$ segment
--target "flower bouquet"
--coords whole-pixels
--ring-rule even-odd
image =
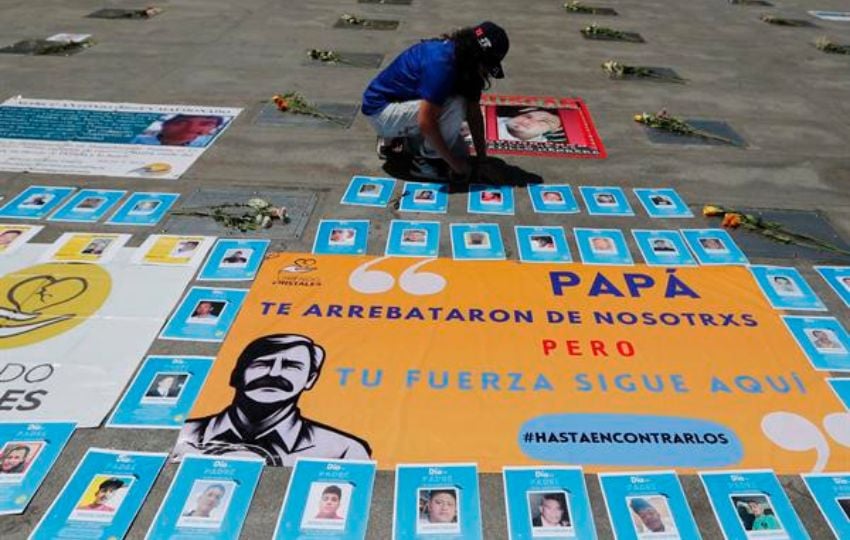
[[[199,208],[180,209],[171,213],[175,215],[210,218],[228,229],[237,230],[242,233],[271,227],[275,221],[288,223],[287,211],[285,207],[275,207],[269,202],[261,198],[253,198],[244,203],[228,203]]]
[[[665,109],[656,114],[644,113],[635,115],[633,119],[637,122],[652,128],[671,133],[680,135],[698,137],[709,140],[712,140],[735,146],[741,146],[736,141],[702,130],[696,128],[685,121],[676,117],[669,115]]]
[[[272,100],[279,111],[286,113],[305,115],[330,121],[343,126],[347,125],[344,120],[320,111],[316,106],[310,103],[298,92],[287,92],[282,94],[277,94],[272,97]]]

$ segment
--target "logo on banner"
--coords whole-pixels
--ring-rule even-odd
[[[17,271],[0,278],[0,348],[11,348],[30,345],[63,333],[84,322],[101,307],[108,297],[111,287],[111,279],[108,273],[98,265],[49,263]]]

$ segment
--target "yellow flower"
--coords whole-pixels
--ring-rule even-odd
[[[741,224],[742,220],[742,216],[737,213],[727,213],[724,217],[722,223],[722,227],[733,228],[737,228]]]
[[[645,117],[645,113],[640,113],[642,114],[638,114],[634,115],[634,121],[638,122],[640,123],[644,121]]]
[[[716,216],[724,215],[725,211],[720,207],[711,205],[707,205],[703,207],[702,212],[703,216],[709,217]]]

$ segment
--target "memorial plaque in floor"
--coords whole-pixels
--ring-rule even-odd
[[[68,56],[76,54],[91,46],[92,42],[70,43],[53,41],[45,39],[33,39],[29,40],[22,40],[12,45],[6,47],[0,48],[0,53],[9,54],[33,55],[56,56]]]
[[[618,36],[603,34],[588,33],[582,32],[583,37],[586,39],[608,41],[614,41],[634,43],[645,43],[645,41],[639,33],[631,32],[623,32]]]
[[[693,135],[686,135],[669,132],[653,128],[645,128],[649,140],[654,143],[662,144],[698,145],[743,147],[748,146],[744,138],[740,135],[727,123],[723,121],[690,118],[684,120],[694,128],[728,140],[734,144],[715,139]]]
[[[202,188],[186,196],[181,207],[175,211],[185,211],[191,209],[207,209],[217,205],[237,203],[246,203],[253,198],[261,198],[277,207],[286,207],[288,222],[274,221],[270,228],[244,232],[228,229],[210,218],[193,216],[171,215],[164,226],[164,231],[170,234],[213,235],[222,237],[233,236],[248,238],[268,238],[274,240],[290,240],[300,238],[305,226],[317,203],[317,192],[310,190],[291,189],[286,190],[257,187],[237,187],[228,189]]]
[[[413,0],[358,0],[358,3],[365,4],[395,5],[411,5]]]
[[[850,251],[850,245],[838,233],[824,214],[819,211],[743,208],[742,212],[759,216],[765,221],[781,223],[787,230],[810,236],[829,243],[843,250]],[[777,259],[800,259],[819,263],[850,264],[850,256],[795,245],[776,242],[756,233],[741,230],[734,233],[734,237],[739,246],[750,258],[759,257]]]
[[[324,61],[312,58],[308,55],[303,65],[316,66],[348,67],[363,68],[370,68],[375,69],[380,67],[384,58],[384,54],[374,53],[363,53],[334,51],[340,60],[332,61]]]
[[[161,13],[162,9],[154,7],[147,7],[136,9],[112,8],[104,8],[91,13],[86,17],[93,18],[111,19],[122,20],[144,20],[149,19]]]
[[[317,128],[348,129],[352,124],[359,110],[359,104],[323,103],[314,104],[318,111],[332,119],[308,115],[280,111],[274,103],[266,103],[254,119],[255,125],[306,128]]]
[[[577,11],[567,10],[567,13],[571,15],[590,15],[611,16],[615,16],[619,14],[615,9],[607,7],[582,6],[584,10],[582,11]]]
[[[351,22],[353,20],[340,17],[333,26],[335,28],[367,30],[396,30],[400,22],[396,20],[372,19],[357,19],[357,22]]]
[[[646,70],[648,74],[643,75],[632,73],[628,73],[618,76],[610,77],[615,80],[630,80],[675,83],[683,83],[684,79],[672,68],[648,66],[638,66],[637,69]]]

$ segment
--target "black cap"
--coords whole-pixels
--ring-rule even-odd
[[[504,78],[504,74],[501,64],[509,49],[509,40],[507,34],[504,29],[494,23],[489,21],[485,21],[473,28],[474,33],[479,45],[484,53],[484,63],[494,78],[499,79]]]

